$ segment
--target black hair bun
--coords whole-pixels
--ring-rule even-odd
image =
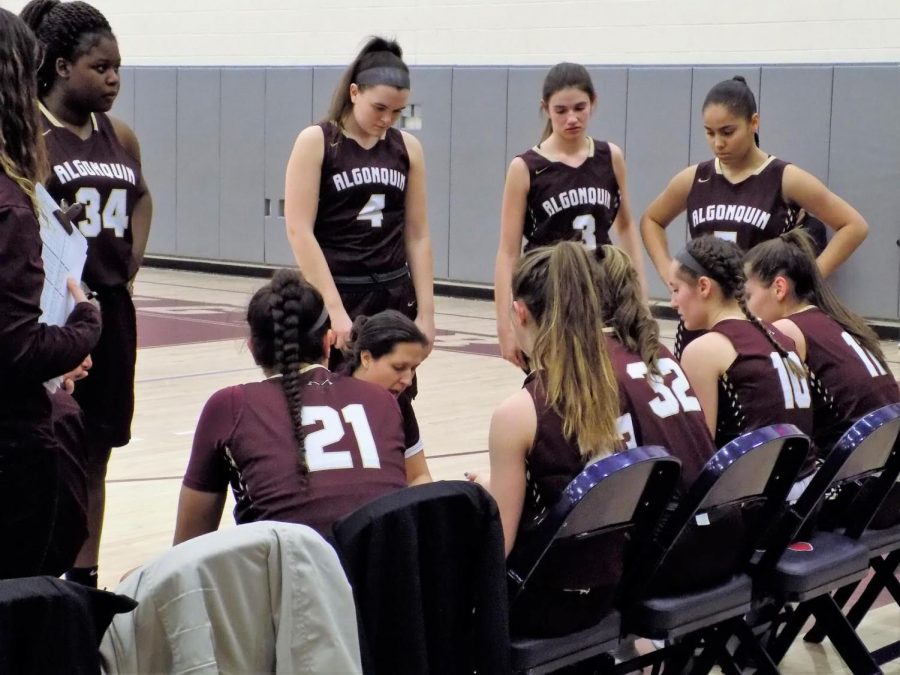
[[[743,85],[747,85],[747,82],[745,77],[741,75],[737,75],[732,78],[732,80],[745,84]]]

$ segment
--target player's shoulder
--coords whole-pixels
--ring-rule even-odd
[[[736,351],[730,338],[724,333],[714,329],[692,340],[684,349],[681,360],[682,365],[700,365],[705,364],[712,365],[716,362],[733,357]],[[745,322],[750,329],[756,330],[749,322]]]

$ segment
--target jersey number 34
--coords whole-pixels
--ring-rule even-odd
[[[84,219],[78,222],[78,226],[84,237],[97,237],[103,228],[113,230],[117,238],[123,238],[129,224],[127,205],[127,190],[119,188],[111,190],[109,197],[104,205],[100,194],[96,188],[90,187],[82,187],[76,193],[75,200],[84,205],[85,209]]]

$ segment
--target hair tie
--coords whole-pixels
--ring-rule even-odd
[[[361,71],[355,76],[354,81],[358,86],[369,86],[386,85],[395,87],[399,89],[410,89],[410,80],[409,73],[405,70],[399,67],[393,66],[376,66]]]
[[[307,331],[308,334],[312,334],[314,333],[323,326],[329,317],[329,314],[326,307],[323,306],[322,312],[316,321]]]
[[[681,264],[699,275],[714,278],[712,274],[695,258],[684,248],[674,258]]]

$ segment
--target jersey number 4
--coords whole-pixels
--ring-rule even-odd
[[[340,414],[333,408],[326,406],[303,406],[302,411],[302,422],[303,426],[321,424],[321,428],[307,435],[304,443],[307,464],[310,471],[353,468],[353,458],[350,450],[335,449],[325,451],[326,447],[340,442],[345,436],[345,423],[349,425],[355,438],[363,468],[370,469],[379,469],[381,465],[374,438],[364,408],[361,404],[350,404],[341,409]]]
[[[102,229],[112,229],[118,238],[123,238],[129,224],[127,212],[127,191],[120,188],[111,190],[109,197],[103,206],[100,193],[94,187],[82,187],[76,193],[75,200],[85,206],[85,218],[78,222],[78,226],[84,237],[95,237],[99,235]]]
[[[383,216],[383,211],[385,207],[385,194],[380,193],[378,194],[372,194],[367,202],[363,207],[359,213],[357,220],[368,220],[373,228],[382,226]]]

